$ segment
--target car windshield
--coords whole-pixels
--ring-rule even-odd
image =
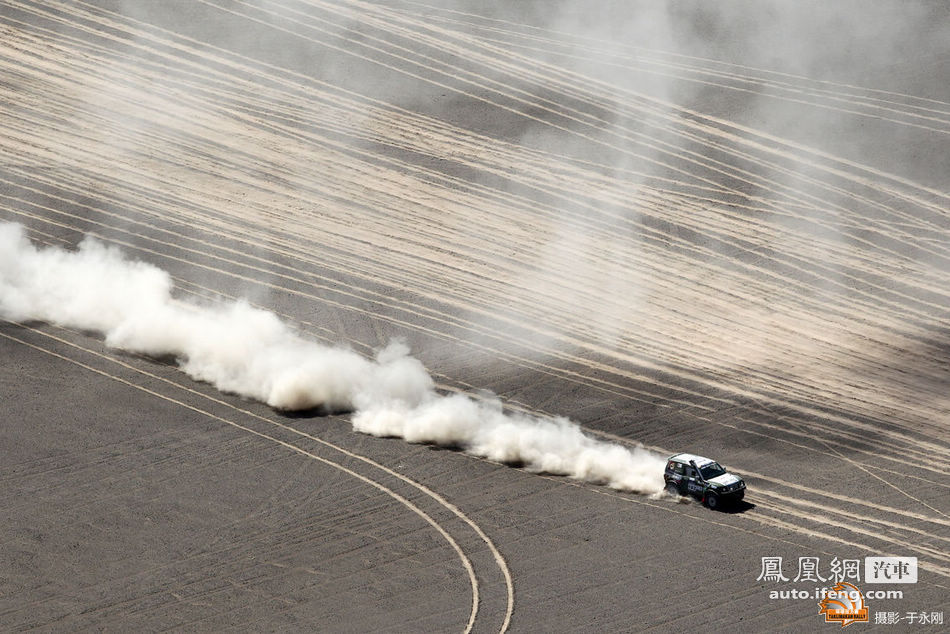
[[[700,470],[702,477],[707,480],[723,475],[727,471],[722,466],[715,462],[700,467]]]

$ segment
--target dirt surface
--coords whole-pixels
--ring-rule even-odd
[[[444,392],[495,392],[512,411],[568,416],[596,436],[621,444],[711,456],[746,479],[747,500],[722,513],[685,500],[651,497],[490,462],[456,451],[354,433],[348,414],[282,413],[187,378],[170,359],[151,359],[107,348],[101,336],[42,323],[0,323],[0,629],[80,630],[555,631],[808,631],[826,629],[816,599],[770,599],[770,592],[829,587],[833,560],[860,560],[860,590],[901,590],[904,597],[867,599],[871,624],[887,612],[901,619],[879,629],[917,631],[921,613],[950,620],[950,295],[950,144],[947,10],[939,3],[882,3],[834,31],[841,8],[792,11],[783,3],[678,4],[579,3],[460,3],[429,6],[412,2],[88,2],[0,2],[0,221],[22,223],[36,244],[73,249],[88,234],[173,274],[178,296],[206,301],[246,297],[321,341],[347,345],[367,357],[394,338],[404,338]],[[865,584],[866,556],[917,557],[917,584]],[[762,579],[764,557],[782,557],[785,582]],[[808,580],[799,558],[818,558],[818,580]]]

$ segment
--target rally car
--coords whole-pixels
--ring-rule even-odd
[[[744,498],[746,486],[741,478],[728,472],[718,463],[708,458],[685,453],[672,456],[668,459],[664,475],[667,492],[679,495],[691,495],[702,501],[711,509],[715,509],[725,504],[738,502]]]

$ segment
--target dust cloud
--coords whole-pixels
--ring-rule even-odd
[[[19,224],[0,223],[0,316],[13,321],[40,321],[102,334],[110,347],[157,357],[174,356],[184,372],[223,391],[258,400],[280,410],[303,410],[321,407],[336,411],[353,411],[353,427],[357,431],[378,436],[400,437],[412,442],[454,447],[490,460],[524,466],[527,470],[561,475],[631,491],[658,494],[662,488],[663,458],[644,449],[630,449],[586,436],[577,424],[565,418],[550,419],[506,412],[498,398],[440,394],[422,363],[409,355],[408,346],[395,341],[368,359],[349,349],[324,345],[309,339],[270,312],[243,302],[198,303],[173,297],[173,281],[167,272],[147,263],[127,259],[121,251],[87,236],[76,251],[34,247]]]

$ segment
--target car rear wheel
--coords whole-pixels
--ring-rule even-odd
[[[680,496],[681,494],[677,485],[673,482],[666,483],[665,489],[668,494],[675,496]]]
[[[719,496],[714,493],[708,493],[705,500],[707,506],[711,509],[717,509],[720,505],[720,501]]]

